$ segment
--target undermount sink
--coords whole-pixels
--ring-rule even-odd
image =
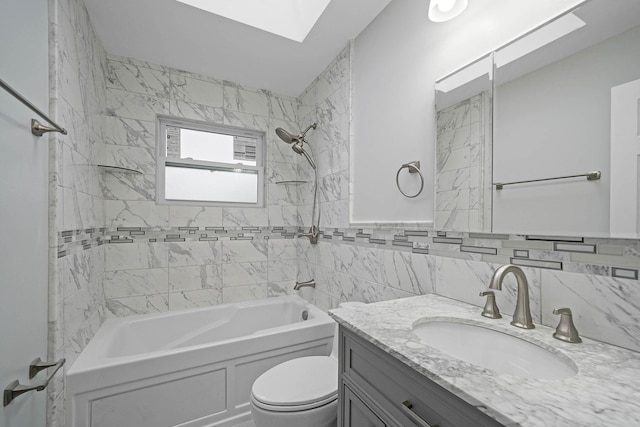
[[[413,331],[423,343],[457,359],[491,370],[499,374],[507,374],[519,377],[543,379],[562,379],[574,376],[577,372],[576,366],[567,358],[537,345],[511,335],[479,326],[447,320],[435,320],[414,324]]]

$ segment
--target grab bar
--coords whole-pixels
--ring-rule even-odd
[[[32,134],[40,137],[47,132],[61,132],[64,136],[68,134],[67,130],[60,126],[52,120],[44,113],[4,81],[0,78],[0,86],[22,103],[54,127],[48,127],[43,125],[35,119],[31,119],[31,128]]]
[[[574,178],[581,177],[586,177],[590,181],[599,180],[601,177],[601,171],[593,171],[582,174],[556,177],[548,178],[536,179],[520,181],[501,183],[494,183],[496,190],[501,190],[504,186],[517,184],[537,182],[555,180]]]
[[[16,398],[21,395],[30,391],[42,391],[46,388],[53,377],[66,361],[67,360],[63,358],[56,362],[42,362],[39,357],[34,359],[29,366],[29,378],[32,379],[39,372],[50,367],[56,367],[45,380],[45,381],[39,384],[31,385],[21,385],[18,380],[12,381],[4,390],[3,406],[6,407]]]

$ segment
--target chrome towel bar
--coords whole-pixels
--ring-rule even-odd
[[[40,358],[37,358],[33,360],[29,366],[29,378],[31,379],[35,377],[37,373],[50,367],[55,367],[55,368],[42,383],[33,385],[21,385],[17,379],[13,381],[4,389],[3,404],[4,407],[8,406],[14,399],[21,395],[30,391],[42,391],[46,388],[53,377],[64,364],[67,361],[63,358],[56,362],[42,362]]]
[[[39,116],[54,127],[49,127],[42,124],[35,119],[31,119],[31,128],[32,134],[40,137],[47,132],[61,132],[64,136],[68,134],[67,130],[60,126],[52,120],[44,113],[4,81],[5,80],[0,79],[0,86]]]
[[[496,190],[501,190],[504,186],[517,184],[537,182],[555,180],[574,178],[581,177],[586,177],[590,181],[599,180],[601,177],[601,171],[593,171],[582,174],[556,177],[548,178],[536,179],[519,181],[502,183],[496,183],[492,184],[496,187]]]

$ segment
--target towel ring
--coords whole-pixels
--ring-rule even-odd
[[[414,198],[421,194],[423,190],[424,186],[424,179],[423,175],[420,170],[420,161],[413,161],[402,165],[398,170],[396,176],[396,183],[397,187],[401,194],[408,198]],[[410,174],[418,173],[420,177],[421,181],[420,189],[418,191],[415,195],[409,195],[402,191],[400,187],[399,181],[399,177],[400,173],[404,168],[408,168]]]

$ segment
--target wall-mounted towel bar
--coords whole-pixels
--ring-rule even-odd
[[[4,389],[3,406],[7,406],[16,398],[21,395],[30,391],[42,391],[46,388],[53,377],[66,361],[64,358],[56,362],[42,362],[40,358],[35,358],[29,366],[29,379],[34,378],[39,371],[52,367],[56,367],[41,384],[27,385],[20,384],[18,380],[13,381]]]
[[[31,119],[31,128],[32,134],[40,137],[47,132],[59,132],[67,136],[67,130],[60,126],[52,120],[44,113],[4,81],[0,78],[0,86],[44,120],[49,123],[52,127],[45,126],[35,119]]]
[[[582,177],[586,177],[590,181],[599,180],[601,177],[601,171],[592,171],[582,174],[556,177],[537,179],[518,181],[512,182],[498,183],[494,183],[496,190],[501,190],[504,186],[517,184],[537,182],[555,180],[574,178]]]

